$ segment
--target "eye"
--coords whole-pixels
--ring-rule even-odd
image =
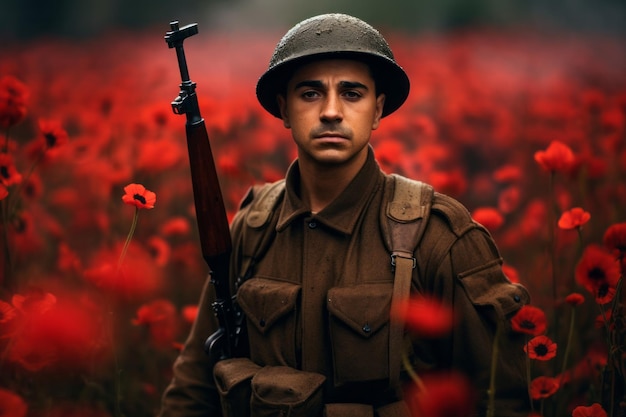
[[[347,99],[354,100],[358,99],[362,97],[362,95],[359,91],[353,90],[346,90],[343,94],[343,96],[347,98]]]
[[[313,90],[307,90],[301,93],[301,97],[305,99],[313,99],[319,97],[320,95],[317,91]]]

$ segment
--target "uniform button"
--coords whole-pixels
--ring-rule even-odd
[[[315,229],[317,227],[317,223],[314,221],[312,221],[308,223],[308,227],[311,229]]]
[[[363,332],[365,333],[369,333],[371,331],[371,327],[367,324],[365,324],[362,328]]]
[[[266,323],[264,319],[261,319],[259,323],[261,327],[265,327]]]
[[[516,302],[520,302],[521,300],[520,296],[518,295],[514,295],[513,298],[515,301]]]

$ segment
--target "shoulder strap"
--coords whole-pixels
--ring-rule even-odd
[[[282,197],[285,187],[284,179],[273,183],[266,184],[255,189],[252,202],[244,220],[245,224],[243,233],[244,233],[242,253],[243,257],[242,264],[237,284],[240,285],[242,280],[247,279],[254,262],[263,256],[268,248],[273,238],[277,216],[273,216]]]
[[[381,225],[385,242],[391,254],[391,265],[395,273],[392,300],[392,310],[400,302],[404,300],[409,296],[413,271],[416,267],[415,250],[418,246],[427,224],[434,193],[432,185],[393,174],[389,177],[393,179],[393,196],[384,209],[384,214],[381,215]],[[389,335],[389,368],[391,386],[398,384],[401,365],[403,336],[404,324],[392,322]]]

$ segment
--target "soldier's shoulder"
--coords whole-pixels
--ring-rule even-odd
[[[458,236],[462,235],[470,229],[475,228],[477,225],[472,218],[471,214],[464,204],[452,197],[438,192],[434,192],[433,202],[431,210],[431,220],[436,223],[438,218],[442,223],[446,225],[448,229]]]

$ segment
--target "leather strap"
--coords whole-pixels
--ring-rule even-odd
[[[397,175],[390,175],[394,180],[393,198],[388,204],[385,218],[380,224],[386,227],[387,244],[391,254],[391,265],[395,272],[391,309],[408,298],[410,293],[413,271],[417,266],[414,254],[426,227],[434,193],[433,188],[427,184]],[[389,376],[391,386],[398,386],[402,360],[402,349],[404,337],[404,324],[391,320],[389,336]]]

